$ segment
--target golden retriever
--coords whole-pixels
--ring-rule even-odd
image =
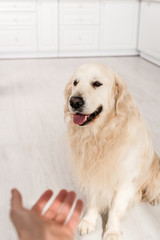
[[[148,201],[152,204],[157,204],[160,200],[160,160],[154,151],[150,134],[122,78],[104,65],[96,63],[89,63],[79,67],[73,75],[65,89],[65,97],[66,101],[65,110],[65,119],[68,119],[67,125],[71,151],[71,156],[73,171],[79,185],[87,200],[87,211],[79,226],[79,230],[80,234],[87,234],[94,231],[98,214],[104,215],[108,211],[108,220],[104,230],[103,240],[120,240],[120,235],[119,224],[129,208],[139,201]]]

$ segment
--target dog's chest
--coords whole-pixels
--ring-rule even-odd
[[[72,158],[75,170],[76,170],[76,174],[81,182],[85,182],[89,184],[95,183],[100,180],[101,182],[106,181],[110,182],[109,179],[112,179],[113,182],[118,181],[120,169],[118,165],[117,167],[116,161],[116,157],[117,157],[114,153],[114,151],[111,151],[110,146],[105,142],[102,143],[94,141],[91,142],[87,141],[89,142],[84,142],[80,144],[79,143],[75,143],[73,148],[72,149]],[[114,175],[116,179],[114,181]]]

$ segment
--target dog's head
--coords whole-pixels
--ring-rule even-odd
[[[81,66],[78,68],[67,85],[65,89],[66,106],[65,107],[65,114],[70,113],[73,117],[74,123],[80,126],[85,126],[92,123],[97,119],[99,119],[108,113],[113,109],[115,110],[117,114],[120,114],[122,109],[124,108],[123,103],[124,102],[125,90],[126,88],[124,82],[111,70],[102,64],[94,63],[90,63]]]

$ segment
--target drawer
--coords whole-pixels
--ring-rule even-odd
[[[92,10],[84,9],[77,9],[75,10],[71,9],[63,10],[65,9],[61,10],[60,11],[60,24],[63,25],[72,24],[70,25],[92,24],[99,24],[99,13],[98,9],[90,9]]]
[[[60,0],[60,10],[75,10],[73,11],[80,10],[91,10],[92,12],[93,8],[95,10],[97,9],[98,11],[100,4],[100,0],[73,0],[65,1],[67,0]]]
[[[36,15],[37,14],[28,12],[23,13],[17,12],[2,12],[4,13],[0,13],[0,25],[16,25],[14,26],[21,25],[35,25],[36,23]]]
[[[67,1],[65,0],[60,0],[60,24],[66,25],[69,24],[73,25],[90,24],[99,24],[100,12],[100,1],[98,0],[74,0]]]
[[[36,11],[36,0],[0,0],[0,11]]]
[[[36,40],[37,42],[36,35],[36,28],[26,28],[24,27],[20,29],[8,28],[2,29],[4,28],[0,28],[0,51],[15,51],[19,49],[28,50],[35,50],[36,48]]]
[[[97,50],[99,46],[99,29],[97,26],[93,27],[80,26],[72,27],[61,26],[60,29],[60,50]]]

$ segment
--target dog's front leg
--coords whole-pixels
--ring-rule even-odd
[[[119,226],[120,228],[120,223],[121,219],[125,216],[127,210],[130,204],[133,203],[133,200],[135,196],[135,191],[132,183],[131,185],[126,185],[122,186],[120,190],[117,193],[109,211],[108,220],[103,236],[103,240],[120,240],[120,231]]]
[[[89,207],[88,207],[87,211],[84,217],[81,221],[78,227],[78,228],[80,235],[88,234],[94,231],[95,229],[96,223],[98,216],[98,209],[97,211],[96,207],[91,206]]]

